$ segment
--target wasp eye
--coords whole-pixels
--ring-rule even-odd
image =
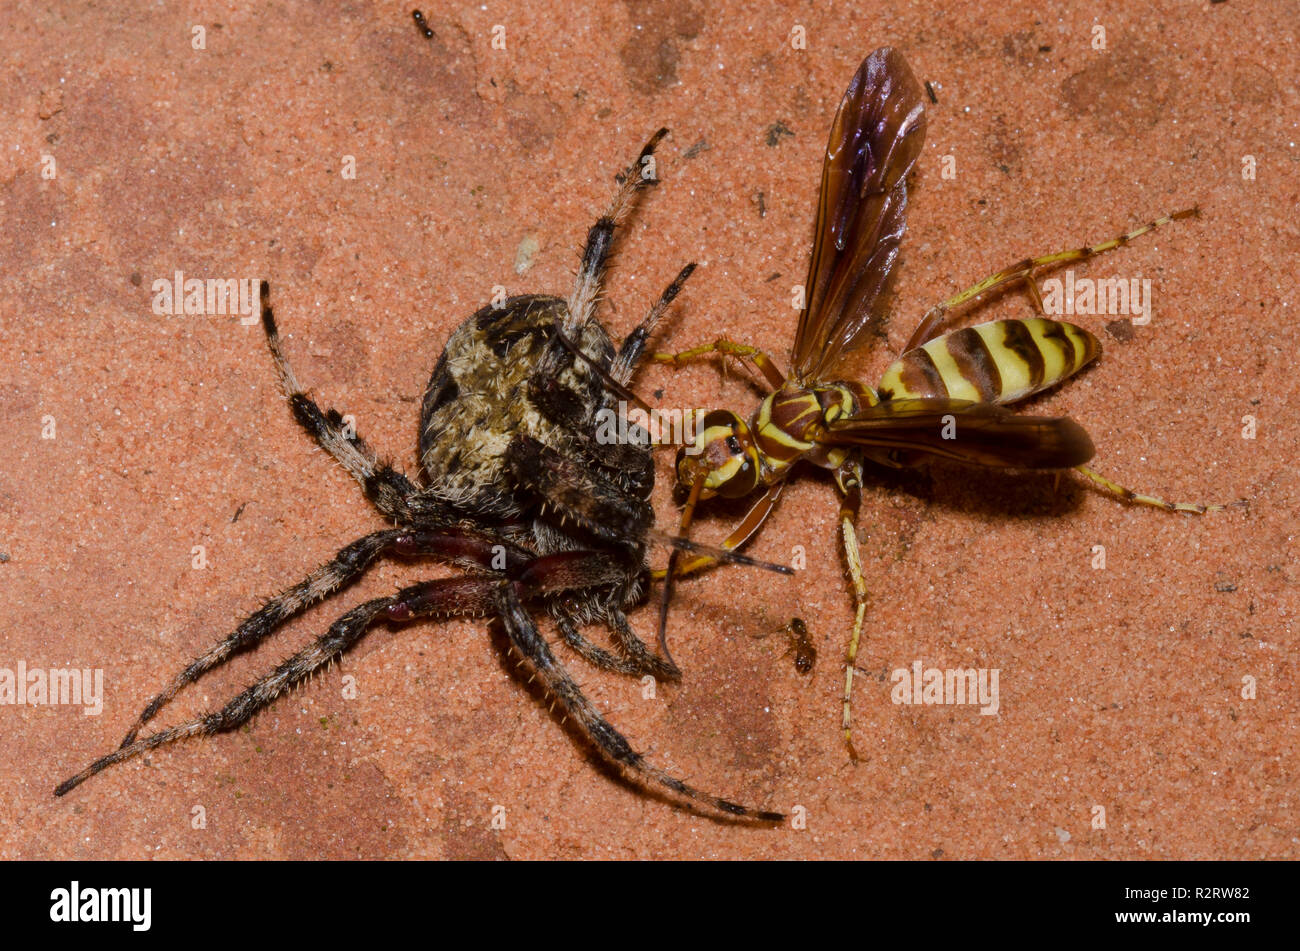
[[[734,455],[740,455],[742,451],[741,445],[738,439],[734,434],[726,438],[726,445],[728,450]]]

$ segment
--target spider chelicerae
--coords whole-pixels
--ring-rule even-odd
[[[176,740],[234,730],[357,642],[377,622],[467,616],[498,618],[512,652],[608,762],[642,780],[731,816],[770,822],[784,818],[702,792],[648,762],[590,703],[541,634],[527,606],[544,607],[567,645],[594,665],[619,672],[675,680],[681,675],[671,660],[658,656],[634,633],[624,612],[644,599],[649,574],[645,549],[654,532],[649,496],[655,474],[647,438],[600,445],[595,438],[597,412],[613,409],[644,354],[647,339],[695,267],[685,267],[617,350],[595,314],[617,224],[631,211],[637,193],[654,182],[652,152],[668,130],[660,129],[621,177],[609,208],[588,233],[574,290],[568,299],[537,295],[518,296],[480,310],[453,331],[424,393],[418,446],[422,477],[409,478],[378,457],[335,409],[323,410],[302,390],[286,358],[273,317],[268,284],[261,284],[262,322],[273,359],[295,418],[362,486],[366,498],[396,527],[361,536],[301,581],[274,597],[181,671],[143,710],[119,747],[55,788],[58,797],[113,764]],[[284,623],[356,581],[378,558],[389,555],[433,558],[467,569],[462,576],[424,581],[356,606],[335,621],[324,635],[288,658],[213,713],[141,737],[140,732],[182,688],[268,637]],[[619,649],[616,653],[588,641],[579,628],[595,622],[608,626]]]

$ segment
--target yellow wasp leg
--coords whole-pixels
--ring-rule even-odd
[[[920,346],[937,336],[946,312],[1007,283],[1019,280],[1025,281],[1039,313],[1043,313],[1041,297],[1033,277],[1034,270],[1051,265],[1086,259],[1120,247],[1132,240],[1171,222],[1198,215],[1199,209],[1194,207],[1166,215],[1129,232],[1092,246],[1062,251],[1027,259],[988,276],[976,284],[938,304],[927,313],[904,348],[905,352]]]
[[[855,761],[860,759],[852,741],[851,714],[851,695],[855,665],[867,604],[867,592],[862,572],[860,553],[856,535],[856,524],[861,502],[861,465],[855,459],[844,464],[836,473],[836,478],[845,495],[840,511],[840,527],[845,556],[853,586],[855,603],[855,620],[846,658],[842,718],[842,728],[850,757]]]
[[[779,389],[785,384],[785,377],[777,368],[772,358],[764,351],[754,347],[738,343],[725,339],[720,339],[715,342],[677,353],[657,353],[652,357],[656,362],[680,365],[689,360],[715,353],[730,355],[742,360],[747,359],[753,362],[774,389]]]
[[[1225,506],[1214,504],[1171,503],[1154,496],[1137,493],[1112,481],[1084,466],[1075,466],[1077,471],[1105,490],[1125,500],[1166,510],[1203,514],[1209,511],[1221,511]]]
[[[767,490],[749,511],[739,525],[718,547],[731,551],[741,546],[756,533],[772,512],[784,488],[785,482],[779,482]],[[674,567],[674,577],[682,577],[719,564],[719,559],[712,555],[697,555]],[[653,570],[651,576],[654,581],[662,580],[668,572],[663,569]]]

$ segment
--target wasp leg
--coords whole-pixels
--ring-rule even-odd
[[[570,297],[562,331],[569,339],[576,339],[580,331],[594,316],[595,306],[601,292],[616,226],[630,212],[636,195],[644,188],[657,184],[652,157],[655,149],[668,130],[662,127],[651,138],[643,148],[636,161],[619,176],[617,189],[608,209],[589,230],[573,292]]]
[[[1024,281],[1039,313],[1043,313],[1043,305],[1033,273],[1038,268],[1086,259],[1120,247],[1132,240],[1171,222],[1198,215],[1200,210],[1194,207],[1161,217],[1129,232],[1092,246],[1062,251],[1027,259],[988,276],[978,283],[938,304],[927,313],[903,349],[906,352],[921,346],[938,335],[947,312],[1002,285],[1017,281]]]
[[[782,481],[770,487],[750,509],[737,527],[718,547],[724,551],[731,551],[740,547],[756,534],[774,509],[786,483]],[[682,577],[720,564],[721,559],[715,555],[697,555],[675,566],[674,577]],[[652,580],[662,580],[668,573],[664,570],[654,570],[652,574]]]
[[[1157,497],[1135,492],[1108,479],[1085,466],[1080,465],[1073,468],[1091,481],[1105,490],[1127,501],[1159,508],[1166,510],[1202,514],[1211,511],[1222,511],[1225,506],[1217,504],[1171,503]]]
[[[764,351],[748,345],[741,344],[722,338],[711,344],[707,344],[677,353],[654,353],[653,360],[660,363],[670,363],[677,366],[689,360],[715,353],[734,356],[742,361],[748,359],[758,368],[774,390],[780,389],[786,381],[784,376],[777,367],[772,357]]]
[[[582,732],[605,759],[614,765],[631,771],[637,778],[698,802],[728,815],[766,822],[779,822],[784,818],[780,813],[755,811],[741,805],[700,791],[655,766],[634,750],[624,736],[610,724],[588,700],[543,639],[532,618],[522,606],[513,584],[503,583],[497,587],[497,612],[513,648],[541,680],[550,695],[562,706],[567,718],[571,716]]]
[[[862,469],[860,461],[852,458],[835,471],[836,480],[845,497],[840,510],[841,534],[845,556],[853,588],[855,603],[855,620],[846,658],[842,719],[842,727],[846,744],[851,758],[855,761],[860,759],[852,741],[851,716],[851,696],[855,664],[867,606],[867,592],[862,571],[860,553],[856,533],[856,526],[861,500]]]
[[[283,350],[270,302],[269,284],[263,280],[260,289],[263,326],[281,384],[298,423],[360,483],[367,498],[381,513],[397,521],[411,521],[413,516],[408,502],[419,488],[387,462],[379,459],[336,410],[322,411],[318,405],[302,391]]]

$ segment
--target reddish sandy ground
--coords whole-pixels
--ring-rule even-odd
[[[565,2],[429,10],[434,40],[419,36],[404,4],[227,9],[200,23],[150,5],[6,4],[0,121],[0,324],[7,354],[0,376],[0,668],[103,668],[106,697],[98,717],[71,706],[0,705],[0,854],[11,857],[572,857],[1297,858],[1297,435],[1297,10],[1286,2],[1126,4],[1037,19],[1031,3],[1000,0],[933,14],[924,4],[858,3],[792,17],[781,3],[627,3],[590,15]],[[701,263],[660,339],[676,349],[725,335],[786,355],[794,328],[789,289],[804,278],[825,132],[847,81],[868,50],[895,44],[938,95],[915,183],[889,337],[846,369],[874,381],[930,303],[1023,256],[1096,240],[1193,203],[1204,213],[1078,269],[1079,276],[1151,279],[1152,323],[1080,316],[1105,344],[1101,362],[1029,411],[1074,416],[1095,437],[1098,469],[1137,488],[1183,499],[1250,502],[1200,519],[1120,504],[1070,478],[996,476],[951,467],[873,481],[858,526],[872,599],[855,705],[860,764],[849,762],[837,725],[851,602],[835,534],[836,489],[818,472],[794,482],[752,552],[783,561],[803,545],[808,567],[791,580],[734,569],[682,584],[671,635],[686,679],[645,700],[640,684],[564,656],[595,702],[656,762],[706,789],[766,808],[801,808],[807,827],[751,828],[714,821],[622,783],[515,678],[482,622],[377,628],[342,663],[232,735],[174,746],[115,768],[56,801],[54,784],[116,744],[140,708],[177,670],[264,599],[379,523],[349,478],[299,432],[279,393],[260,330],[229,316],[156,316],[151,283],[174,275],[269,278],[296,370],[321,401],[354,414],[367,439],[412,471],[419,395],[450,330],[502,285],[512,292],[567,293],[580,244],[621,168],[657,126],[671,126],[655,190],[625,233],[603,318],[621,336],[687,259]],[[426,571],[391,562],[263,647],[192,687],[162,719],[169,724],[219,703],[348,608]],[[1000,711],[891,703],[889,671],[923,664],[1000,670]],[[639,373],[636,388],[665,407],[756,404],[743,375],[708,364]],[[793,614],[805,618],[820,655],[811,676],[797,674],[780,630]],[[1029,315],[1027,297],[1012,292],[962,320]],[[721,539],[741,509],[709,505],[696,537]],[[675,525],[666,452],[655,497],[661,526]],[[653,633],[653,606],[633,615],[640,632]]]

